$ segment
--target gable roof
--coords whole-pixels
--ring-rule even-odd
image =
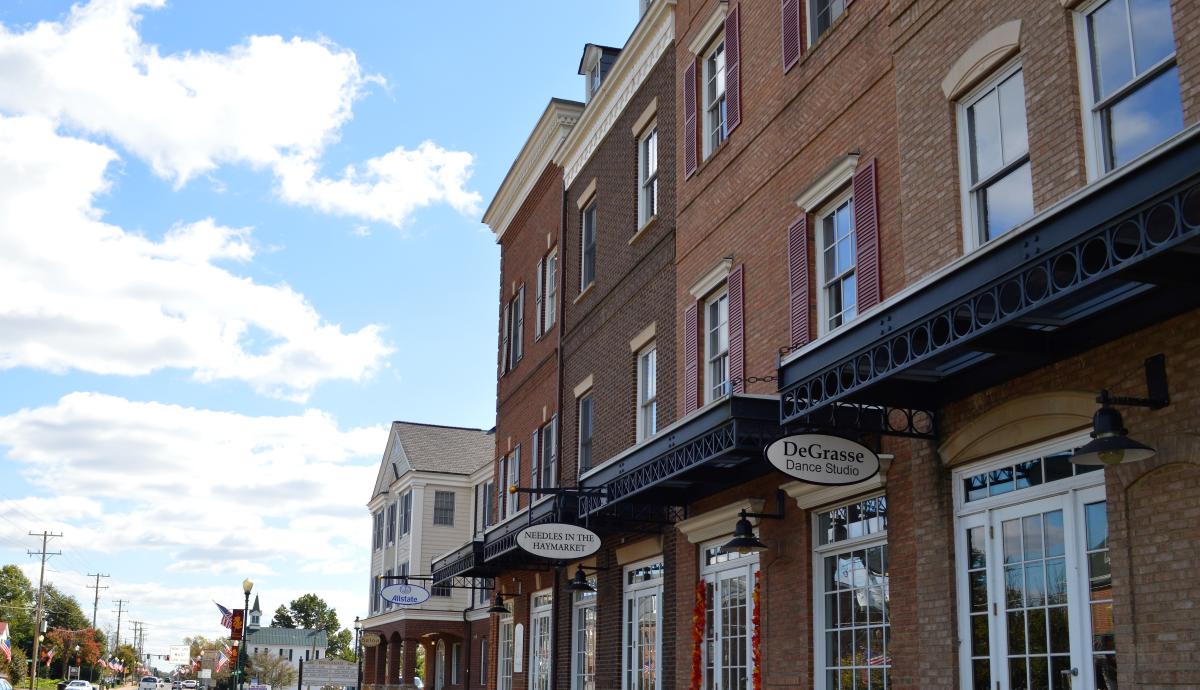
[[[490,430],[395,421],[391,427],[387,444],[382,458],[371,499],[385,491],[396,480],[410,471],[417,471],[469,475],[482,466],[491,462],[495,453],[494,431]]]
[[[327,632],[323,630],[283,628],[279,627],[267,627],[246,631],[247,643],[267,646],[274,645],[326,648],[328,644]]]

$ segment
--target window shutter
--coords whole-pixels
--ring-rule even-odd
[[[783,66],[785,72],[798,62],[802,51],[800,8],[800,0],[781,0],[781,33]]]
[[[873,158],[869,163],[856,171],[853,178],[856,254],[857,310],[859,314],[878,304],[881,298],[881,264],[879,252],[879,229],[877,207],[876,162]]]
[[[549,486],[555,486],[557,482],[557,469],[558,461],[557,450],[559,437],[558,434],[558,418],[556,413],[551,418],[551,439],[549,453],[549,459],[550,465],[549,472]]]
[[[810,338],[809,278],[807,214],[803,214],[788,228],[788,246],[787,250],[789,283],[789,307],[791,331],[791,345],[794,347],[807,344]]]
[[[740,4],[733,6],[725,20],[725,37],[726,117],[726,127],[727,133],[731,133],[741,123],[740,58]]]
[[[734,393],[745,393],[744,379],[745,375],[744,312],[744,264],[739,264],[730,273],[727,280],[728,298],[729,375]]]
[[[520,360],[523,356],[523,329],[524,307],[524,294],[525,286],[523,282],[518,290],[517,304],[516,324],[513,336],[513,347],[515,354],[514,362]]]
[[[698,165],[698,124],[697,117],[698,113],[696,71],[696,62],[694,58],[686,68],[684,74],[683,92],[684,110],[684,165],[685,179],[696,173]]]
[[[685,415],[698,408],[699,378],[699,339],[698,320],[699,300],[685,309],[684,320],[684,403],[683,411]]]
[[[501,374],[508,372],[509,359],[509,355],[510,333],[509,332],[511,315],[511,303],[506,303],[504,307],[502,329],[501,364]]]
[[[535,429],[532,434],[531,439],[531,479],[529,483],[531,487],[539,487],[539,459],[540,461],[539,451],[540,429]],[[535,496],[530,498],[533,500],[540,497]]]
[[[535,329],[534,333],[535,339],[541,336],[543,332],[543,325],[544,321],[543,316],[544,292],[543,282],[544,276],[544,259],[540,258],[537,263],[535,289]]]

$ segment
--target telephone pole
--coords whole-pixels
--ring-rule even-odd
[[[41,534],[29,532],[29,536],[40,536],[42,540],[42,547],[39,552],[27,551],[29,556],[40,555],[41,563],[38,591],[38,599],[36,609],[36,623],[33,644],[33,671],[30,675],[30,690],[34,690],[39,660],[40,640],[43,629],[44,597],[44,575],[47,556],[61,555],[61,551],[52,553],[47,551],[48,539],[63,537],[62,533],[51,533],[45,530]]]
[[[108,578],[111,576],[107,574],[89,574],[87,576],[95,578],[95,585],[88,585],[87,587],[95,590],[92,624],[93,631],[96,627],[97,619],[98,602],[100,591],[103,589],[108,589],[108,586],[100,586],[99,584],[100,578]]]
[[[112,653],[115,654],[120,643],[120,630],[122,613],[125,612],[123,605],[130,602],[127,600],[118,599],[113,602],[119,607],[115,612],[117,615],[116,631],[112,648]]]
[[[131,621],[134,626],[134,645],[137,651],[139,669],[144,662],[142,653],[144,629],[142,621]]]

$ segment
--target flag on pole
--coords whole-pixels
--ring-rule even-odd
[[[218,661],[216,665],[216,671],[220,672],[228,662],[230,658],[228,658],[223,651],[219,656]]]
[[[46,656],[46,660],[45,664],[48,669],[55,654],[56,650],[50,649]]]
[[[4,622],[0,622],[0,650],[5,656],[8,662],[11,663],[12,658],[11,651],[11,645],[8,630],[8,624]]]
[[[214,601],[214,603],[220,611],[222,615],[221,621],[221,625],[227,628],[232,628],[232,611]]]

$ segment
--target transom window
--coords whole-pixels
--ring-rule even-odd
[[[639,442],[651,437],[657,433],[657,366],[656,347],[652,345],[638,353],[638,403],[637,438]]]
[[[639,144],[639,226],[644,224],[657,215],[658,207],[658,135],[656,126],[650,129],[642,138]]]
[[[725,47],[724,40],[720,39],[714,44],[703,58],[704,99],[705,157],[711,155],[727,136],[726,121]]]
[[[709,299],[705,306],[705,316],[706,402],[716,400],[728,394],[729,386],[728,350],[729,346],[728,311],[728,293],[723,289],[721,293]]]
[[[972,248],[1000,236],[1031,216],[1033,212],[1032,189],[1024,97],[1023,71],[1017,67],[1006,70],[980,90],[961,109],[961,130],[965,136],[963,164],[967,171],[968,247]]]
[[[968,476],[963,479],[963,502],[970,502],[1069,478],[1082,474],[1103,469],[1101,465],[1080,465],[1071,463],[1070,458],[1073,451],[1063,451],[1025,460]]]
[[[847,0],[809,0],[810,31],[810,42],[814,43],[821,36],[830,28],[835,20],[845,12]]]
[[[853,319],[857,312],[856,263],[856,252],[854,202],[852,197],[844,197],[819,214],[818,234],[820,253],[818,268],[822,293],[820,297],[822,331],[827,332]]]
[[[887,688],[892,662],[890,651],[890,615],[889,560],[887,540],[887,499],[880,495],[816,514],[815,578],[817,687],[826,690]]]
[[[1078,26],[1085,101],[1090,107],[1090,117],[1086,123],[1093,135],[1090,139],[1096,173],[1104,173],[1124,164],[1182,129],[1183,121],[1170,0],[1106,0],[1093,6],[1080,15]]]
[[[593,283],[595,279],[596,259],[596,203],[593,199],[584,209],[582,213],[581,254],[581,291]]]

